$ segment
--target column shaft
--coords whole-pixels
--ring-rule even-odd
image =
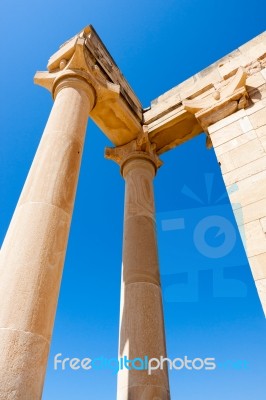
[[[158,260],[154,209],[153,180],[155,173],[155,167],[149,159],[140,157],[127,161],[122,169],[126,184],[124,225],[122,286],[121,297],[119,357],[127,356],[130,360],[137,358],[155,358],[166,357],[166,352],[162,303]],[[150,400],[155,399],[170,400],[167,367],[162,369],[156,369],[150,376],[146,370],[126,369],[121,370],[118,375],[118,400]]]
[[[88,116],[94,104],[94,93],[89,84],[82,80],[73,78],[66,78],[57,85],[55,102],[38,149],[2,247],[0,261],[0,289],[1,297],[0,320],[0,400],[36,400],[41,398],[43,384],[55,314],[74,201]]]

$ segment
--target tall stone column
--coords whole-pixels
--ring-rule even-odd
[[[122,175],[126,181],[124,223],[123,256],[120,320],[119,358],[126,358],[130,360],[147,356],[149,359],[154,358],[166,357],[165,335],[157,247],[154,208],[153,179],[160,162],[153,145],[150,144],[146,133],[126,145],[112,149],[107,149],[106,157],[112,159],[120,164]],[[147,370],[139,370],[135,368],[140,366],[140,362],[136,362],[135,367],[129,363],[130,370],[125,367],[118,374],[118,387],[117,400],[150,400],[155,399],[166,400],[170,399],[167,367],[165,362],[163,369],[158,368],[149,375]]]
[[[52,84],[55,101],[38,149],[2,247],[0,261],[0,289],[1,297],[0,320],[0,400],[34,400],[41,399],[42,390],[61,278],[77,184],[88,116],[95,103],[94,90],[86,80],[76,72],[66,71]]]

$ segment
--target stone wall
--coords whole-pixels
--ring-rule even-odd
[[[250,99],[248,107],[233,114],[212,125],[208,129],[221,170],[223,177],[232,205],[249,261],[252,272],[265,315],[266,313],[266,67],[247,78],[246,84]]]

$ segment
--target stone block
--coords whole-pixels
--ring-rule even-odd
[[[249,163],[240,167],[223,174],[223,176],[225,183],[227,187],[235,183],[245,179],[253,175],[255,175],[261,172],[266,171],[266,156],[264,156],[257,159],[256,159]]]
[[[247,116],[244,117],[239,120],[240,125],[242,129],[243,133],[245,133],[249,132],[253,128],[249,119]]]
[[[263,127],[265,132],[265,136],[263,136],[259,139],[265,151],[266,151],[266,126]]]
[[[210,135],[219,130],[231,124],[236,121],[237,121],[241,118],[245,117],[246,115],[246,113],[244,109],[242,109],[238,111],[221,120],[210,126],[209,125],[208,131]]]
[[[239,168],[243,166],[248,166],[246,165],[253,162],[251,161],[256,161],[265,155],[266,156],[265,151],[259,139],[255,138],[257,139],[252,140],[230,151],[219,156],[219,161],[221,164],[223,175],[229,172]],[[252,165],[250,167],[252,170]]]
[[[257,60],[263,57],[264,54],[266,54],[266,44],[264,39],[264,41],[262,40],[261,42],[248,48],[244,48],[245,45],[240,47],[239,49],[241,53],[245,56],[246,59],[250,62]]]
[[[221,76],[225,79],[229,77],[233,72],[237,70],[240,66],[245,67],[248,63],[249,62],[245,55],[243,54],[237,49],[221,59],[217,62],[217,68]]]
[[[228,187],[227,188],[232,205],[233,209],[239,208],[266,198],[265,188],[266,186],[266,170],[247,178],[235,184]]]
[[[247,117],[263,109],[266,109],[266,101],[263,99],[251,104],[245,109]],[[249,120],[250,124],[252,123]]]
[[[236,209],[233,210],[235,215],[238,226],[240,226],[249,222],[261,219],[261,218],[265,220],[265,230],[266,228],[266,198],[247,205],[243,207]]]
[[[260,219],[260,222],[264,233],[266,233],[266,214],[265,212],[263,218]]]
[[[254,129],[256,129],[264,125],[266,125],[266,107],[265,107],[260,110],[256,112],[249,116],[250,121]]]
[[[243,239],[243,243],[247,253],[248,257],[250,257],[261,254],[266,252],[266,238],[259,220],[257,220],[244,224],[244,234],[242,238]]]
[[[254,279],[255,280],[266,278],[266,253],[264,253],[251,257],[249,257],[249,262]]]
[[[230,141],[236,137],[237,137],[243,134],[242,128],[241,127],[239,121],[236,121],[210,134],[214,149],[216,150],[217,147],[225,143]]]
[[[258,45],[266,41],[266,30],[259,35],[247,42],[239,47],[239,51],[244,54],[248,53],[253,47]]]
[[[261,74],[265,80],[266,82],[266,68],[265,68],[261,70]]]
[[[246,84],[247,85],[254,88],[257,88],[264,84],[265,84],[266,80],[266,72],[265,74],[261,71],[247,77]]]
[[[266,279],[262,279],[255,281],[255,283],[258,293],[261,303],[265,315],[266,317]]]
[[[262,126],[262,127],[256,129],[256,133],[257,137],[261,138],[265,136],[266,136],[266,126]]]
[[[217,157],[234,149],[238,148],[238,147],[251,141],[257,138],[255,130],[252,130],[237,137],[217,147],[215,147],[215,152]]]

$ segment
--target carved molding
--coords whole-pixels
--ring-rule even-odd
[[[120,165],[122,176],[123,174],[123,168],[126,162],[130,160],[139,158],[146,159],[151,162],[154,166],[156,171],[163,163],[159,158],[156,152],[156,144],[150,142],[147,127],[143,125],[143,130],[139,133],[138,137],[134,140],[125,145],[112,148],[107,147],[105,150],[105,158],[110,159],[114,161]]]
[[[261,90],[265,90],[265,86],[258,87],[259,77],[255,75],[266,66],[265,49],[265,35],[261,35],[239,49],[183,82],[153,101],[149,110],[142,108],[138,99],[92,26],[90,25],[77,35],[64,44],[50,59],[48,65],[48,72],[38,72],[35,77],[35,82],[47,88],[53,92],[53,86],[66,77],[76,75],[80,80],[84,80],[94,87],[97,101],[89,115],[115,146],[122,146],[136,139],[144,124],[149,127],[149,135],[151,142],[156,144],[157,154],[161,154],[191,139],[204,131],[208,134],[208,127],[213,124],[248,105],[248,92],[252,100],[251,89],[259,96]],[[211,140],[207,137],[207,147],[211,147]]]
[[[70,77],[79,79],[86,82],[94,88],[96,97],[96,101],[93,109],[91,110],[90,115],[93,120],[111,141],[115,145],[123,145],[136,138],[141,128],[142,120],[142,114],[139,113],[139,105],[134,96],[133,92],[116,66],[109,53],[105,49],[98,36],[91,26],[88,26],[80,33],[61,46],[61,47],[49,60],[47,67],[48,71],[42,72],[37,72],[34,78],[35,83],[48,89],[55,98],[57,84]],[[99,56],[97,52],[97,45],[101,51]],[[107,69],[106,65],[109,65],[109,74],[106,73]]]
[[[63,47],[51,57],[48,63],[48,72],[37,72],[34,78],[35,83],[48,89],[54,95],[55,88],[57,83],[66,77],[75,75],[85,80],[94,87],[97,94],[97,101],[99,101],[105,97],[113,97],[114,98],[119,97],[120,91],[120,86],[107,80],[96,64],[94,60],[90,58],[86,52],[85,44],[86,40],[84,37],[77,36],[66,44],[66,49]]]
[[[229,80],[228,84],[224,86],[219,90],[216,90],[211,97],[205,98],[199,100],[195,99],[191,100],[184,100],[183,103],[184,109],[195,115],[196,118],[204,131],[208,134],[208,127],[213,124],[239,110],[245,108],[248,104],[248,95],[246,87],[246,79],[247,75],[244,68],[240,67],[233,78]]]

